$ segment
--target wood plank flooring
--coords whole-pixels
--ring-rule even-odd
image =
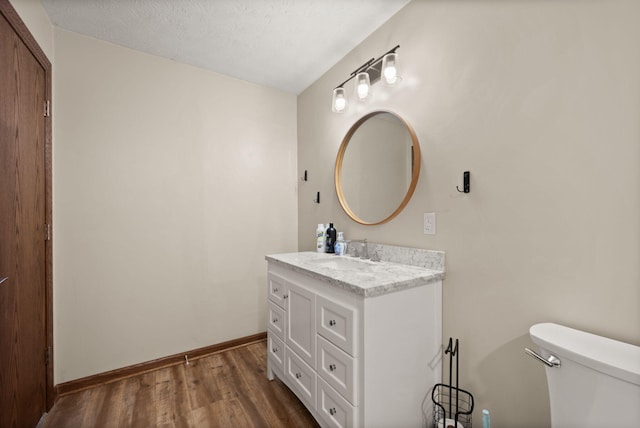
[[[278,379],[270,382],[266,376],[266,362],[267,356],[266,341],[260,341],[191,361],[189,365],[180,364],[60,397],[44,421],[43,428],[112,427],[318,427],[317,423],[291,391]]]

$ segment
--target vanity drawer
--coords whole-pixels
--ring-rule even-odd
[[[268,331],[268,357],[273,365],[281,372],[284,372],[284,358],[285,348],[284,344],[278,337],[274,335],[272,331]]]
[[[317,318],[317,329],[319,334],[352,356],[356,357],[356,342],[354,337],[355,325],[355,310],[319,296],[317,298],[317,308],[316,312]]]
[[[281,341],[285,341],[285,324],[286,318],[284,309],[281,308],[270,301],[269,304],[268,323],[268,327],[269,331],[275,334]]]
[[[283,308],[285,307],[284,297],[285,287],[285,280],[278,275],[269,272],[268,277],[268,298],[279,306]]]
[[[318,399],[318,406],[317,411],[320,416],[327,425],[333,427],[341,428],[354,426],[354,420],[356,409],[347,402],[346,400],[321,378],[318,378],[318,389],[317,393]]]
[[[316,397],[317,377],[315,371],[299,357],[287,345],[285,348],[285,375],[292,386],[294,392],[302,401],[306,402],[310,409],[315,410],[316,406]]]
[[[317,359],[317,371],[320,376],[339,393],[347,399],[352,405],[357,405],[356,396],[356,377],[355,362],[354,358],[350,356],[323,338],[318,336],[317,348],[318,352]]]

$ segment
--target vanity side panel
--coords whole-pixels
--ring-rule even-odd
[[[363,391],[362,426],[371,427],[406,426],[423,426],[429,415],[431,404],[430,396],[433,385],[441,381],[441,361],[442,327],[441,317],[442,297],[442,281],[437,281],[418,287],[377,297],[364,299],[364,336],[362,344],[363,374],[360,381]]]

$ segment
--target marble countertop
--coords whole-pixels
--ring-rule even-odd
[[[335,286],[364,297],[372,297],[421,285],[444,278],[444,271],[417,266],[386,261],[378,261],[362,260],[354,257],[312,252],[291,253],[268,255],[264,258],[269,262],[283,266],[329,283]]]

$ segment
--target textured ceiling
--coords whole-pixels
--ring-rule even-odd
[[[298,94],[306,88],[405,5],[410,0],[41,0],[53,24],[62,28],[127,47],[211,70],[244,80]],[[380,46],[380,52],[371,52],[373,57],[394,46]]]

